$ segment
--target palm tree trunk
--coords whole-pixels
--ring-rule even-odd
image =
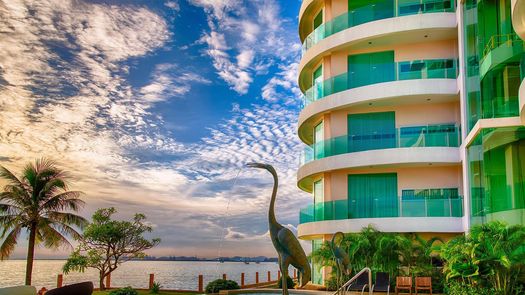
[[[26,272],[25,285],[31,285],[32,275],[34,257],[34,253],[36,236],[37,227],[36,223],[32,223],[30,229],[27,258],[26,265]]]

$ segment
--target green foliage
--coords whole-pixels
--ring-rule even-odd
[[[447,295],[491,295],[496,294],[494,290],[491,290],[481,286],[477,285],[472,285],[465,282],[453,280],[448,283],[445,291]]]
[[[111,295],[138,295],[139,293],[131,287],[127,286],[129,287],[122,288],[115,290],[112,291],[108,294]]]
[[[150,292],[152,294],[159,294],[160,290],[163,287],[157,282],[153,282],[153,285]]]
[[[434,244],[441,241],[437,237],[427,241],[414,234],[410,235],[391,233],[386,233],[378,231],[370,226],[363,228],[361,232],[353,234],[346,234],[340,246],[348,251],[351,265],[349,266],[354,273],[366,267],[370,267],[373,272],[389,272],[392,282],[398,274],[416,276],[432,276],[438,291],[442,289],[443,277],[437,269],[432,265]],[[336,277],[335,270],[335,261],[328,242],[324,242],[320,248],[312,252],[310,256],[311,261],[318,267],[332,267],[332,272],[331,277]],[[325,285],[329,290],[337,290],[337,280],[326,280]]]
[[[0,241],[3,240],[0,246],[0,260],[7,259],[14,249],[22,230],[29,231],[28,262],[32,264],[35,245],[41,244],[49,248],[57,248],[63,245],[71,245],[65,236],[80,238],[76,228],[82,229],[88,222],[82,217],[66,211],[77,211],[85,204],[80,198],[82,193],[78,191],[68,191],[68,185],[69,177],[66,172],[56,167],[55,163],[47,159],[40,159],[33,163],[27,164],[19,177],[4,167],[0,166],[0,178],[6,183],[0,194]],[[31,284],[31,272],[26,272],[26,284]]]
[[[326,280],[325,281],[325,286],[327,291],[336,291],[338,290],[340,286],[338,284],[337,278],[335,275],[335,273],[331,273],[333,274]],[[352,277],[348,275],[343,275],[343,282],[346,282]]]
[[[291,279],[288,275],[287,278],[287,288],[289,289],[293,289],[295,287],[295,283],[292,278]],[[281,289],[282,289],[282,279],[278,280],[278,288]]]
[[[448,281],[458,281],[472,287],[479,286],[492,288],[495,294],[518,294],[525,272],[525,226],[509,226],[502,222],[496,221],[479,226],[472,227],[469,235],[457,237],[439,248],[441,257],[445,260],[444,273]]]
[[[206,289],[205,287],[205,292],[209,294],[212,293],[219,293],[219,291],[224,290],[231,290],[240,289],[239,285],[235,281],[231,280],[217,279],[207,284]]]
[[[100,289],[104,290],[103,278],[115,270],[122,263],[131,259],[145,257],[144,251],[153,247],[160,243],[160,239],[147,240],[143,235],[152,231],[152,227],[145,221],[146,217],[142,214],[135,214],[134,218],[130,221],[118,221],[111,218],[117,212],[115,208],[107,208],[97,210],[92,217],[93,222],[87,226],[81,238],[78,247],[73,251],[63,267],[64,274],[73,271],[78,271],[83,272],[87,268],[93,268],[98,269],[100,274],[99,279]]]

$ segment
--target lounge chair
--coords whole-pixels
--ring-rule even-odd
[[[16,286],[18,287],[14,287],[0,288],[0,295],[36,295],[37,291],[35,287],[31,286]]]
[[[404,290],[409,292],[409,294],[412,294],[412,277],[396,277],[396,295],[398,295],[400,290]]]
[[[361,291],[361,294],[363,294],[365,290],[369,288],[368,273],[364,272],[360,275],[359,275],[353,283],[347,287],[347,290],[350,291]]]
[[[431,277],[416,277],[415,280],[415,294],[419,294],[418,293],[419,290],[424,291],[429,291],[431,295],[432,293],[432,286]]]
[[[390,278],[388,273],[382,272],[377,272],[376,275],[375,283],[372,287],[372,292],[378,291],[381,292],[386,292],[387,294],[388,295],[390,291]]]
[[[77,295],[90,295],[93,293],[93,289],[94,287],[92,282],[82,282],[84,283],[79,283],[70,285],[66,285],[66,286],[54,289],[52,289],[46,292],[46,295],[70,295],[74,294]]]

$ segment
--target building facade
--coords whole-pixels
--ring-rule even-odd
[[[299,33],[303,46],[303,54],[299,66],[298,83],[304,94],[304,106],[299,115],[298,134],[306,146],[297,175],[298,187],[312,194],[313,204],[301,210],[298,234],[301,239],[311,240],[315,248],[337,231],[356,232],[369,225],[386,232],[416,232],[423,236],[439,236],[445,239],[468,231],[471,226],[494,220],[502,220],[512,224],[525,224],[525,87],[520,87],[525,73],[524,43],[525,29],[525,0],[304,0],[299,15]],[[322,283],[322,274],[314,272],[313,283]]]

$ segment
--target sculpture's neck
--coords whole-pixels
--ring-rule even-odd
[[[268,217],[269,215],[269,221],[270,225],[276,225],[277,223],[277,221],[275,215],[275,204],[277,192],[278,184],[278,179],[276,174],[274,173],[276,172],[271,172],[272,175],[274,179],[274,183],[272,193],[271,200],[269,208]]]

